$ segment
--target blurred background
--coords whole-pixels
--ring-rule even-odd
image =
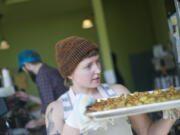
[[[43,61],[56,68],[57,68],[55,57],[55,45],[57,41],[73,35],[80,36],[92,40],[100,46],[100,50],[102,62],[102,66],[104,73],[102,76],[102,81],[108,82],[106,75],[107,71],[113,71],[115,74],[116,82],[122,83],[131,91],[140,91],[151,90],[157,88],[168,88],[170,85],[179,86],[179,53],[178,49],[179,37],[179,29],[178,25],[179,13],[179,0],[173,0],[104,0],[0,0],[0,68],[8,68],[14,84],[19,87],[25,89],[27,93],[38,96],[36,85],[31,80],[28,76],[22,73],[20,75],[17,71],[18,64],[17,60],[17,56],[19,52],[25,49],[32,49],[37,51],[41,56]],[[92,22],[86,22],[85,27],[83,23],[85,19],[88,19]]]
[[[2,41],[4,38],[10,46],[10,48],[5,50],[0,50],[0,67],[7,67],[13,71],[17,66],[17,54],[24,49],[33,49],[39,52],[43,60],[52,66],[57,67],[55,60],[55,43],[59,40],[72,35],[82,36],[99,44],[97,29],[92,1],[90,0],[48,0],[0,0],[0,12],[2,15],[1,20],[1,28],[0,32]],[[133,66],[131,62],[132,57],[136,57],[136,55],[151,52],[154,45],[158,44],[162,44],[163,47],[167,47],[170,41],[167,18],[166,17],[165,4],[164,0],[138,0],[134,1],[118,0],[114,0],[110,1],[106,0],[102,0],[102,4],[110,48],[116,55],[118,69],[121,73],[126,85],[130,90],[135,89],[132,70]],[[94,27],[87,29],[82,29],[82,21],[90,16],[94,24]],[[30,91],[34,91],[33,84],[28,85]],[[146,65],[140,62],[141,63],[136,63],[141,67]]]

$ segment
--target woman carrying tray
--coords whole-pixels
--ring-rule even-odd
[[[112,120],[114,121],[106,120],[96,121],[90,118],[85,115],[86,107],[94,103],[95,99],[103,98],[107,98],[116,96],[120,96],[122,93],[127,94],[131,93],[125,87],[119,84],[109,85],[100,83],[101,65],[99,59],[99,55],[98,46],[93,42],[77,36],[72,36],[60,41],[56,45],[56,60],[61,74],[65,79],[65,84],[69,86],[69,90],[58,99],[49,105],[46,112],[46,123],[47,131],[48,135],[77,135],[81,134],[102,135],[132,135],[132,131],[131,128],[133,128],[138,135],[167,135],[170,130],[176,119],[161,119],[155,123],[152,122],[147,115],[143,114],[136,115],[123,118],[119,118]]]

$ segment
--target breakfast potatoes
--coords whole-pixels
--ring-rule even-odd
[[[119,97],[113,98],[109,98],[106,100],[104,100],[96,101],[92,106],[88,107],[87,112],[93,112],[109,110],[114,109],[126,107],[141,105],[145,104],[149,104],[161,102],[165,101],[174,100],[180,99],[180,90],[175,90],[173,86],[171,86],[169,90],[165,90],[165,91],[158,89],[156,89],[150,92],[149,91],[141,92],[135,92],[131,94],[125,95],[123,94]]]

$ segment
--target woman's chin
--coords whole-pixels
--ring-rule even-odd
[[[99,86],[100,85],[100,81],[98,81],[92,84],[93,88],[95,88]]]

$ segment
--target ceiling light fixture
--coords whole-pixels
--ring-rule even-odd
[[[2,36],[2,40],[0,42],[0,50],[5,50],[10,48],[10,46],[6,40],[4,38],[3,29],[2,20],[3,16],[4,15],[0,14],[0,23],[1,29],[0,29]]]
[[[84,19],[82,23],[82,28],[84,29],[88,29],[93,27],[93,23],[92,23],[91,19],[87,18],[89,19]]]
[[[89,16],[85,18],[82,22],[82,28],[84,29],[88,29],[93,27],[94,26],[93,22],[95,21],[93,21],[94,17],[93,14],[90,14]]]
[[[2,40],[0,43],[0,48],[1,50],[5,50],[9,48],[10,47],[7,41],[6,40]]]

